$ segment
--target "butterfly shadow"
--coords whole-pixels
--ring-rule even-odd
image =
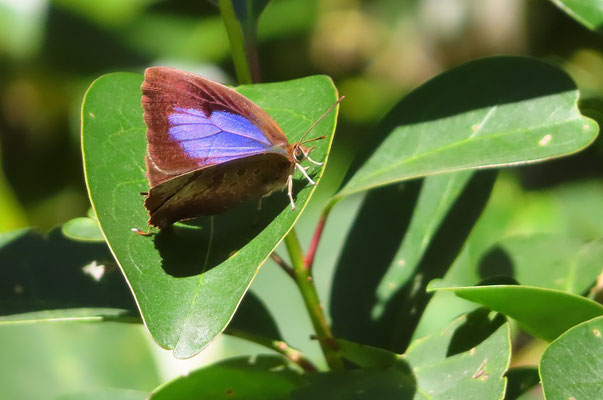
[[[277,191],[267,198],[259,199],[252,199],[222,214],[183,221],[162,230],[154,236],[154,244],[162,259],[162,267],[167,274],[176,277],[187,277],[197,275],[207,271],[219,265],[246,245],[265,229],[278,215],[284,212],[292,212],[289,203],[286,191]],[[295,180],[293,187],[294,200],[297,195],[308,183],[304,180]]]

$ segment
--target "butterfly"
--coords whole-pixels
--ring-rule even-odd
[[[292,190],[294,171],[298,169],[311,185],[315,184],[300,162],[306,160],[318,165],[323,165],[308,156],[313,147],[306,147],[305,143],[325,137],[302,141],[307,133],[344,98],[339,99],[321,118],[312,125],[299,142],[290,144],[281,129],[268,113],[235,90],[198,75],[166,67],[151,67],[146,70],[142,90],[142,104],[147,132],[147,151],[145,159],[150,190],[146,193],[145,206],[150,214],[149,226],[163,228],[181,220],[221,213],[251,198],[268,196],[276,190],[286,186],[291,207],[295,208]]]

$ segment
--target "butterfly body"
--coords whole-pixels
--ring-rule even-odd
[[[223,212],[251,198],[265,196],[288,184],[292,206],[294,205],[291,193],[292,176],[298,162],[308,154],[308,150],[299,143],[290,144],[281,129],[271,117],[258,106],[234,90],[200,76],[165,67],[153,67],[146,70],[142,90],[142,100],[148,145],[146,158],[147,176],[151,187],[144,203],[150,215],[149,225],[163,228],[180,220]]]

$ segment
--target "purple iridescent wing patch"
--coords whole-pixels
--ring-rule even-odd
[[[270,151],[273,146],[257,126],[242,116],[223,111],[215,111],[208,117],[203,111],[192,108],[186,108],[176,107],[168,118],[170,125],[168,133],[169,137],[178,142],[188,157],[199,159],[199,165],[223,163],[243,157]]]

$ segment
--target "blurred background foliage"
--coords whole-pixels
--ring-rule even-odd
[[[89,206],[83,176],[79,142],[80,106],[86,87],[101,74],[116,71],[142,71],[150,65],[169,65],[197,72],[227,83],[234,83],[228,39],[215,2],[207,0],[0,0],[0,233],[29,225],[44,231],[85,214]],[[409,91],[440,72],[465,61],[497,54],[537,56],[564,69],[575,79],[582,93],[581,108],[584,114],[603,122],[603,37],[577,23],[547,0],[272,0],[261,17],[259,29],[259,55],[263,82],[287,80],[313,74],[329,74],[346,99],[341,108],[340,120],[327,174],[298,228],[306,245],[321,207],[335,189],[351,159],[383,114]],[[12,398],[34,398],[45,391],[23,386],[39,374],[42,387],[55,385],[56,395],[82,388],[77,382],[147,391],[190,364],[172,360],[161,351],[155,351],[156,367],[134,365],[150,358],[141,326],[13,326],[0,328],[3,359],[0,372],[2,386],[14,389]],[[603,142],[600,138],[593,146],[576,156],[532,166],[504,170],[495,187],[490,203],[457,264],[465,263],[505,236],[537,233],[566,235],[589,241],[603,236]],[[316,354],[316,344],[307,340],[308,323],[301,301],[280,270],[267,265],[253,285],[280,322],[285,338],[304,350]],[[332,270],[342,238],[326,236],[317,262],[316,281],[323,299],[327,299]],[[450,299],[429,304],[434,311],[419,326],[419,336],[447,323],[449,316],[464,310],[468,305],[450,294]],[[353,197],[341,203],[328,226],[346,231],[360,201]],[[110,366],[124,362],[124,357],[138,357],[126,368],[140,371],[126,387]],[[220,356],[251,350],[235,339],[222,338],[212,348],[220,348]],[[200,364],[213,357],[212,349],[190,363]],[[21,365],[28,370],[26,376],[17,372]],[[458,274],[462,267],[451,269],[451,274]]]

